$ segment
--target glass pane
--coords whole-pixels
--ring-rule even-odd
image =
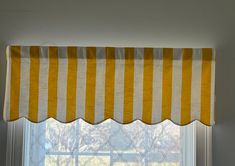
[[[107,121],[102,123],[98,125],[92,125],[85,122],[81,120],[78,120],[79,135],[78,136],[78,146],[79,152],[84,153],[84,152],[88,153],[99,152],[109,152],[109,148],[110,149],[108,142],[107,144],[107,140],[109,140],[110,130],[110,122]]]
[[[180,166],[180,163],[178,162],[165,162],[161,163],[149,163],[149,166]]]
[[[79,161],[78,159],[79,165],[94,166],[105,166],[109,165],[110,161],[110,157],[108,156],[84,156],[80,155],[82,156],[79,156]]]
[[[139,121],[126,125],[119,124],[112,120],[107,120],[99,125],[90,125],[82,120],[78,120],[68,124],[64,124],[52,119],[46,121],[39,124],[35,124],[28,121],[25,134],[26,139],[25,154],[25,165],[38,165],[42,166],[47,165],[57,166],[64,165],[75,166],[86,165],[90,166],[99,165],[141,165],[164,166],[182,166],[183,156],[185,152],[183,139],[184,132],[183,128],[176,125],[169,121],[165,121],[159,124],[153,125],[147,125]]]
[[[48,152],[70,152],[74,151],[76,140],[76,123],[66,124],[61,124],[58,122],[54,120],[49,120],[49,121],[45,123],[45,150]],[[42,124],[42,127],[44,127],[44,124]],[[44,135],[44,133],[41,134]]]
[[[75,159],[71,156],[69,156],[65,155],[67,156],[62,155],[58,156],[59,155],[46,155],[45,160],[45,165],[48,166],[59,166],[57,165],[64,166],[75,165]]]

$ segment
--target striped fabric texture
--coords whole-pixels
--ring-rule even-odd
[[[80,118],[91,124],[96,124],[110,118],[120,123],[124,124],[139,120],[147,124],[154,124],[168,119],[179,125],[185,125],[197,119],[204,124],[209,126],[214,124],[214,105],[215,61],[214,49],[208,48],[125,48],[103,47],[71,47],[39,46],[7,46],[7,76],[4,113],[5,121],[13,121],[23,116],[33,122],[39,122],[51,117],[62,122],[70,122]]]

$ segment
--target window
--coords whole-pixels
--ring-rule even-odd
[[[22,165],[26,166],[37,165],[70,165],[74,166],[81,165],[146,165],[169,166],[211,166],[211,128],[204,125],[212,126],[214,122],[214,96],[215,53],[212,48],[147,48],[125,47],[76,47],[38,46],[8,46],[7,51],[8,62],[7,71],[7,84],[4,108],[4,120],[11,121],[24,117],[37,123],[48,118],[53,117],[62,122],[73,122],[66,125],[51,119],[39,124],[34,124],[22,119],[20,121],[9,124],[8,147],[8,165]],[[169,121],[161,121],[168,119],[180,125],[185,125],[198,119],[204,126],[196,122],[184,127],[175,125]],[[108,118],[112,118],[122,124],[121,125],[112,120],[108,120],[98,125],[94,125]],[[91,125],[81,120],[73,121],[79,118],[85,118]],[[140,120],[127,125],[123,124],[131,122],[136,119]]]
[[[119,166],[126,165],[175,166],[191,166],[202,165],[209,166],[211,163],[211,127],[207,127],[195,121],[191,124],[183,127],[178,126],[169,121],[165,121],[155,125],[146,125],[139,121],[126,125],[119,124],[113,120],[109,120],[97,125],[91,125],[80,119],[68,124],[64,124],[52,119],[50,119],[39,124],[32,123],[24,119],[21,119],[17,121],[9,123],[7,165],[16,165],[31,166],[36,165],[42,166],[46,165],[53,166],[67,165],[75,166],[86,165],[90,166],[97,165],[108,165]]]

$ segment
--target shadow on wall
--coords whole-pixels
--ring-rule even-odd
[[[4,53],[5,53],[6,44],[2,43],[0,43],[0,165],[5,165],[6,152],[7,138],[7,123],[3,121],[3,107],[4,103],[5,87],[6,69],[6,57]]]

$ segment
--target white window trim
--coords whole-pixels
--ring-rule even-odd
[[[199,165],[204,166],[212,166],[212,127],[207,127],[203,125],[198,122],[194,123],[189,127],[184,127],[183,129],[185,133],[190,133],[188,134],[183,136],[183,142],[185,142],[185,144],[184,148],[188,150],[196,152],[194,154],[190,154],[186,153],[183,157],[186,159],[182,161],[183,166],[190,166],[188,165],[197,166]],[[23,154],[25,154],[24,150],[28,147],[25,146],[25,134],[26,124],[27,126],[26,120],[21,119],[13,123],[11,122],[8,123],[7,145],[6,164],[8,166],[23,166],[25,157],[30,155],[23,156]],[[193,137],[194,138],[188,138],[189,135]],[[26,132],[27,135],[30,132]]]
[[[24,122],[23,120],[19,120],[15,122],[10,122],[8,123],[7,138],[7,144],[6,161],[6,166],[19,166],[23,165],[23,157],[22,157],[24,153],[23,154],[24,146]]]

